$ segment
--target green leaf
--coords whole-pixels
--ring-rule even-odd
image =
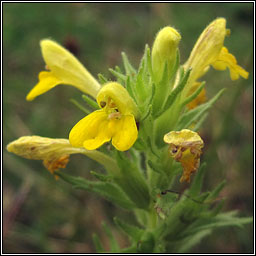
[[[90,172],[91,174],[92,175],[99,180],[105,182],[110,182],[114,179],[113,178],[111,175],[106,175],[102,174],[92,171]]]
[[[174,102],[177,96],[180,94],[187,83],[188,79],[190,75],[191,69],[189,69],[184,75],[181,79],[180,81],[176,87],[177,88],[174,88],[172,92],[169,96],[165,105],[165,106],[164,110],[165,109],[171,108],[170,107]]]
[[[146,55],[146,57],[147,69],[151,77],[153,76],[152,64],[151,60],[151,56],[150,49],[146,43],[145,51]]]
[[[141,119],[140,117],[140,122],[144,121],[148,116],[149,118],[150,113],[151,115],[152,109],[152,105],[149,105],[148,109],[146,113],[143,114],[145,115],[142,115]]]
[[[209,201],[213,200],[217,198],[220,192],[224,187],[226,185],[226,181],[224,180],[219,184],[218,184],[214,190],[210,192],[209,197],[208,195],[207,201]]]
[[[135,89],[137,98],[138,99],[140,103],[139,105],[143,105],[143,103],[147,102],[149,97],[148,96],[148,92],[147,90],[149,89],[151,94],[151,88],[150,88],[148,83],[146,89],[145,82],[146,82],[144,76],[144,68],[145,64],[143,62],[142,65],[140,68],[136,77]]]
[[[197,206],[200,204],[197,204],[187,197],[186,196],[182,196],[173,206],[171,210],[171,214],[168,215],[162,225],[158,227],[159,231],[157,231],[168,240],[172,240],[177,238],[177,234],[179,234],[181,230],[182,230],[189,224],[193,221],[193,218],[189,219],[188,218],[185,222],[183,219],[185,213],[188,217],[193,214],[192,213],[196,211],[195,206]]]
[[[156,197],[156,203],[154,207],[156,210],[157,208],[158,215],[163,219],[164,219],[171,213],[171,209],[173,206],[177,201],[179,195],[177,193],[173,193],[169,191],[165,193],[162,192],[160,196]]]
[[[213,211],[210,211],[211,216],[215,216],[220,213],[220,212],[224,205],[225,200],[224,199],[220,199],[216,206],[211,210]]]
[[[137,104],[138,100],[139,99],[137,99],[134,87],[133,88],[134,83],[131,82],[131,79],[129,75],[126,80],[126,88],[129,94],[134,100]]]
[[[210,230],[202,230],[184,239],[180,242],[179,241],[180,247],[180,248],[175,250],[177,251],[175,252],[179,253],[183,253],[187,252],[194,246],[199,243],[205,237],[211,234],[213,232]]]
[[[143,57],[142,56],[141,61],[139,67],[139,71],[142,70],[143,72],[144,78],[148,78],[146,77],[150,72],[151,59],[150,56],[150,50],[147,44],[145,46]]]
[[[74,99],[70,99],[71,104],[72,103],[77,107],[83,112],[87,115],[91,113],[92,112],[84,107]]]
[[[121,74],[123,73],[120,68],[120,67],[116,65],[115,68],[115,70]]]
[[[203,83],[198,87],[196,91],[194,92],[189,96],[182,102],[182,106],[185,106],[196,98],[200,93],[203,89],[205,85],[205,82],[201,82]]]
[[[127,84],[127,89],[133,98],[137,98],[135,100],[138,104],[139,109],[141,113],[148,112],[148,106],[152,97],[152,84],[148,68],[148,60],[147,56],[148,52],[148,46],[146,45],[145,49],[144,54],[141,60],[137,74],[133,76],[129,75],[129,80]]]
[[[132,201],[136,204],[138,208],[147,209],[148,209],[150,201],[149,190],[147,184],[143,175],[137,167],[135,162],[131,162],[129,158],[125,156],[125,153],[116,151],[116,155],[117,163],[120,169],[120,174],[115,177],[114,178],[115,182],[123,189]]]
[[[150,253],[154,252],[155,242],[155,238],[152,232],[149,231],[145,231],[141,237],[140,241],[137,244],[137,252],[142,253]]]
[[[198,131],[201,126],[205,120],[208,115],[208,112],[207,112],[203,114],[198,120],[196,124],[192,130],[194,131]]]
[[[176,56],[175,64],[174,67],[173,66],[171,73],[172,71],[172,76],[174,76],[178,70],[180,66],[180,54],[179,49],[177,49]]]
[[[129,247],[125,248],[124,248],[119,251],[120,254],[131,253],[136,253],[137,251],[137,244],[134,244]]]
[[[100,240],[97,234],[94,233],[92,236],[94,245],[97,253],[101,253],[105,251],[104,250]]]
[[[190,187],[188,192],[187,193],[188,195],[194,197],[192,196],[197,196],[199,195],[203,184],[203,180],[205,173],[206,167],[206,163],[202,163],[195,177],[194,178],[192,183]]]
[[[110,229],[106,223],[104,221],[102,224],[104,230],[110,241],[110,251],[113,252],[119,252],[120,248]]]
[[[156,116],[160,116],[162,113],[170,108],[176,99],[179,94],[181,93],[187,82],[190,74],[191,70],[188,70],[185,74],[184,76],[176,87],[171,93],[167,99],[167,100],[163,109],[159,112],[154,115]]]
[[[154,81],[155,87],[155,89],[153,101],[153,110],[152,112],[153,116],[157,116],[158,112],[162,111],[163,103],[164,105],[167,95],[168,95],[167,88],[169,89],[170,87],[170,85],[168,77],[168,69],[167,62],[164,67],[162,78],[160,82],[158,82]]]
[[[99,80],[102,85],[108,82],[108,79],[102,74],[98,74],[98,76]]]
[[[235,211],[230,211],[232,212],[221,213],[217,215],[214,217],[206,218],[202,218],[196,221],[192,224],[190,226],[184,234],[184,236],[192,235],[203,230],[215,229],[217,228],[231,226],[237,227],[241,228],[243,225],[251,223],[253,221],[253,217],[236,217],[237,212]]]
[[[123,61],[126,74],[132,76],[130,77],[135,77],[136,73],[136,69],[132,66],[128,59],[127,55],[123,52],[121,53]]]
[[[119,71],[114,70],[111,68],[109,68],[109,70],[119,81],[117,82],[122,83],[124,83],[125,82],[127,77],[121,73],[117,72]]]
[[[150,160],[148,160],[148,164],[151,169],[159,174],[163,175],[164,174],[165,174],[163,170],[161,169],[163,169],[162,166]]]
[[[116,217],[114,217],[114,221],[117,226],[133,240],[137,242],[139,241],[144,232],[145,231],[141,229],[133,225],[132,225],[125,223]]]
[[[208,109],[217,101],[222,94],[224,92],[225,88],[221,90],[220,90],[212,99],[205,103],[200,105],[194,109],[191,110],[182,115],[180,119],[176,128],[176,130],[180,130],[186,128],[188,128],[192,123],[197,122]]]
[[[152,84],[151,97],[149,101],[149,104],[152,104],[155,93],[155,85],[153,82]]]
[[[96,101],[88,96],[86,95],[82,95],[82,99],[89,105],[94,109],[96,110],[100,108],[99,107]]]
[[[111,202],[118,205],[119,206],[126,209],[131,209],[135,208],[135,206],[129,199],[121,189],[120,187],[115,184],[107,182],[102,182],[98,181],[96,182],[87,180],[81,177],[75,177],[56,170],[55,174],[57,175],[67,182],[71,184],[77,189],[81,189],[96,193],[97,194],[105,198]]]

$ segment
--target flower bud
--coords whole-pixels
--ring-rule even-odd
[[[155,81],[158,82],[161,80],[164,70],[166,64],[167,64],[168,72],[169,75],[172,70],[173,66],[175,65],[178,47],[179,42],[181,38],[181,36],[178,31],[171,27],[167,26],[160,30],[157,35],[153,45],[152,52],[152,67],[154,75]]]

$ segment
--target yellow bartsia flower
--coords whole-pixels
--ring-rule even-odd
[[[187,61],[184,65],[185,70],[192,68],[186,89],[186,94],[190,94],[196,90],[200,84],[197,80],[203,76],[207,72],[211,66],[217,70],[224,70],[229,67],[230,72],[230,76],[232,80],[237,80],[240,76],[246,79],[248,78],[248,72],[238,65],[236,59],[233,55],[229,53],[226,47],[224,47],[224,42],[225,36],[230,34],[230,30],[226,29],[226,20],[223,18],[218,18],[211,23],[210,23],[202,33],[196,43]],[[192,108],[196,106],[206,100],[205,91],[195,99],[188,107]]]
[[[202,154],[202,150],[204,143],[200,136],[197,133],[187,129],[184,129],[180,131],[172,131],[168,133],[164,136],[164,142],[169,144],[169,151],[172,157],[178,162],[180,162],[183,168],[183,174],[181,178],[180,177],[180,182],[186,181],[190,183],[190,178],[191,174],[195,172],[199,168],[200,162],[200,155]]]
[[[56,139],[48,138],[37,136],[23,136],[7,145],[7,149],[8,151],[25,158],[30,159],[38,160],[42,160],[45,167],[53,174],[54,171],[60,168],[65,168],[69,160],[69,154],[79,153],[78,152],[77,148],[73,148],[67,139]]]
[[[138,134],[135,118],[138,117],[137,107],[125,88],[116,82],[111,82],[104,85],[97,95],[97,102],[101,109],[93,112],[78,122],[72,129],[69,135],[70,143],[75,147],[84,147],[89,150],[95,149],[112,139],[113,146],[120,151],[128,150],[133,145],[137,138]]]
[[[57,139],[38,136],[23,136],[18,139],[12,142],[7,145],[7,150],[19,156],[23,157],[27,159],[42,160],[44,165],[52,174],[60,168],[65,168],[69,160],[69,156],[72,154],[82,154],[96,161],[104,166],[108,169],[114,171],[118,168],[115,163],[109,156],[107,156],[101,152],[94,150],[87,150],[81,146],[81,148],[73,147],[70,143],[68,139]]]
[[[49,71],[43,71],[39,73],[39,82],[35,86],[28,94],[26,98],[29,101],[33,100],[33,99],[60,84],[64,84],[73,86],[85,93],[90,95],[96,97],[97,94],[101,87],[99,83],[96,80],[76,58],[68,51],[57,43],[51,40],[45,39],[40,42],[41,49],[42,53],[46,66]]]

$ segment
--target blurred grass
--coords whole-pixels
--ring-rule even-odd
[[[227,87],[226,93],[215,105],[201,130],[206,146],[202,161],[207,161],[208,167],[205,189],[209,189],[223,179],[227,179],[228,184],[222,195],[226,197],[225,209],[240,209],[242,217],[253,215],[253,85],[253,3],[245,3],[120,3],[3,3],[3,146],[20,136],[32,134],[50,137],[67,137],[70,129],[84,114],[68,101],[73,98],[81,102],[80,93],[72,87],[62,85],[39,97],[34,102],[25,102],[25,96],[37,81],[37,75],[45,66],[40,52],[39,41],[44,38],[51,38],[71,49],[94,76],[101,73],[111,78],[108,68],[121,64],[121,51],[125,51],[137,67],[146,42],[151,46],[155,35],[162,26],[171,25],[178,29],[183,37],[180,46],[182,64],[186,60],[197,38],[205,27],[216,17],[226,17],[227,27],[231,29],[231,36],[225,40],[225,44],[236,57],[240,65],[250,72],[249,80],[230,81],[228,72],[219,72],[212,70],[205,76],[208,98],[212,97],[220,88]],[[61,181],[56,181],[44,168],[41,162],[22,159],[5,151],[3,167],[4,201],[4,232],[3,249],[5,253],[75,253],[94,252],[91,235],[95,231],[103,240],[106,247],[108,245],[100,224],[103,219],[110,224],[122,246],[127,245],[127,241],[113,226],[112,217],[118,214],[129,218],[128,213],[115,208],[112,204],[84,191],[75,191],[67,184]],[[193,250],[197,253],[251,253],[253,249],[253,234],[252,227],[248,225],[244,230],[226,229],[215,232]],[[72,156],[66,171],[87,177],[90,170],[98,168],[95,163],[80,156]]]

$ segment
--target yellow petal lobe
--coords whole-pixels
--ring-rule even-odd
[[[43,71],[39,73],[39,81],[35,86],[28,94],[26,97],[27,102],[28,101],[31,101],[38,96],[44,93],[58,85],[62,82],[62,81],[55,76],[54,75],[52,72],[44,71]]]
[[[100,124],[107,120],[107,115],[105,111],[101,110],[97,110],[88,115],[82,119],[74,126],[70,132],[69,136],[69,140],[72,146],[75,147],[83,147],[84,141],[88,140],[93,139],[97,136],[99,130]]]
[[[129,149],[135,142],[138,136],[138,132],[135,119],[133,115],[126,115],[125,117],[124,115],[120,121],[120,123],[118,129],[112,139],[112,143],[114,147],[120,151],[125,151]]]
[[[231,80],[237,80],[241,76],[246,79],[248,78],[249,73],[237,64],[237,60],[236,59],[233,55],[229,53],[227,48],[226,47],[222,47],[221,51],[216,61],[212,63],[213,68],[214,68],[217,70],[224,70],[229,67]]]
[[[95,131],[94,131],[90,133],[88,138],[84,141],[83,146],[88,150],[93,150],[98,148],[101,146],[105,143],[111,140],[112,134],[113,134],[113,130],[111,129],[110,124],[106,118],[105,120],[100,122],[98,125],[98,127],[95,127]]]

